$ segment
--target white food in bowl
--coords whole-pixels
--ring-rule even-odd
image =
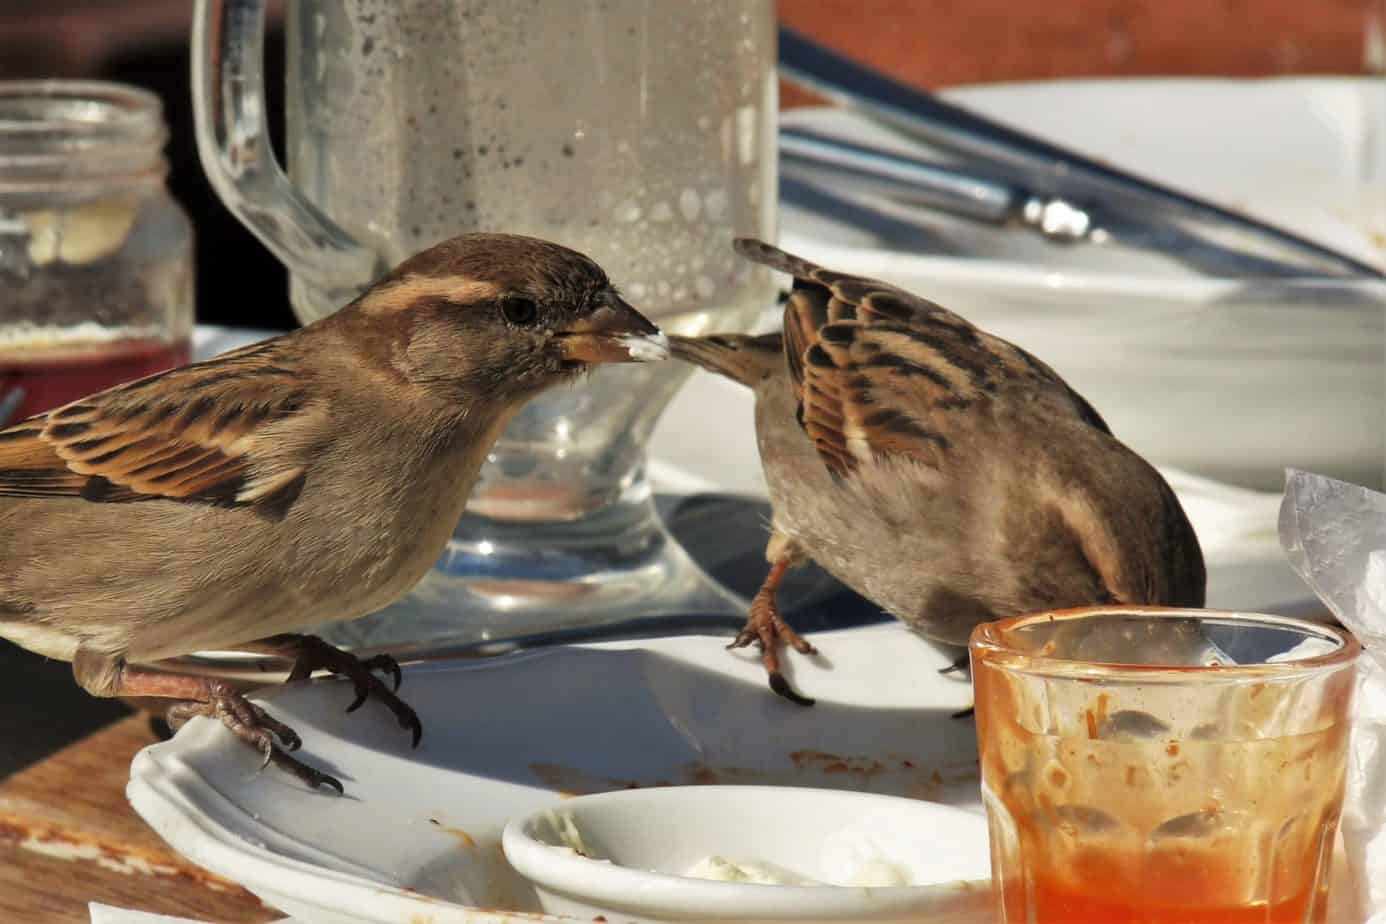
[[[821,886],[827,883],[805,877],[767,862],[751,859],[732,859],[714,855],[702,858],[684,873],[685,877],[712,881],[741,882],[768,885]]]
[[[910,799],[855,792],[784,787],[688,786],[612,792],[565,801],[560,810],[549,809],[509,822],[501,839],[508,862],[533,885],[545,912],[589,919],[598,916],[643,924],[671,921],[787,922],[792,921],[986,921],[991,910],[986,821],[976,813]]]
[[[703,858],[684,873],[685,877],[717,881],[740,882],[770,885],[823,886],[831,884],[800,875],[763,861],[751,859],[731,859],[714,855]],[[897,887],[914,885],[913,880],[908,871],[883,858],[870,858],[842,885],[868,887]]]

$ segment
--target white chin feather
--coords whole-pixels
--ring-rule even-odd
[[[654,362],[669,358],[669,350],[668,339],[664,333],[660,332],[649,335],[629,335],[620,337],[619,342],[625,347],[633,360],[641,362]]]

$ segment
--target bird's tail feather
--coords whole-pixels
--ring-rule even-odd
[[[734,251],[744,258],[798,278],[810,278],[822,268],[809,261],[754,238],[738,238],[733,241]]]
[[[749,387],[753,387],[765,378],[784,366],[782,335],[778,332],[759,336],[729,334],[698,337],[670,336],[670,351],[674,357],[729,378]]]

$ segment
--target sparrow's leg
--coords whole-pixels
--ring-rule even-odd
[[[815,701],[793,690],[780,669],[779,647],[782,642],[788,644],[801,653],[811,655],[817,650],[786,623],[778,606],[777,591],[788,569],[806,559],[804,553],[788,538],[777,532],[772,535],[766,551],[771,563],[770,571],[751,603],[748,622],[728,648],[741,648],[756,643],[762,654],[762,662],[767,673],[771,689],[777,694],[799,705],[810,706]]]
[[[393,712],[402,728],[412,732],[412,746],[417,747],[421,739],[422,727],[418,715],[373,673],[377,669],[392,676],[394,690],[398,690],[402,680],[402,673],[396,661],[388,655],[377,655],[364,660],[332,646],[315,636],[298,634],[282,634],[235,646],[236,650],[270,655],[292,661],[293,665],[288,678],[289,682],[306,679],[316,670],[323,670],[350,680],[355,688],[356,698],[348,708],[348,712],[356,710],[370,697],[377,699]]]
[[[273,764],[289,772],[313,788],[328,786],[341,793],[345,790],[338,780],[290,756],[285,750],[297,750],[301,745],[300,737],[291,729],[273,718],[226,682],[141,668],[127,664],[123,659],[80,649],[73,661],[74,676],[82,687],[96,696],[163,697],[180,700],[168,709],[167,717],[170,727],[176,730],[194,716],[202,715],[219,720],[239,738],[263,754],[265,766]]]

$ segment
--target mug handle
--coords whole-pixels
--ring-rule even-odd
[[[377,257],[294,188],[274,156],[264,122],[263,53],[266,0],[196,0],[191,45],[191,77],[196,139],[200,159],[209,181],[225,205],[282,262],[303,281],[323,291],[356,293],[378,276]]]

